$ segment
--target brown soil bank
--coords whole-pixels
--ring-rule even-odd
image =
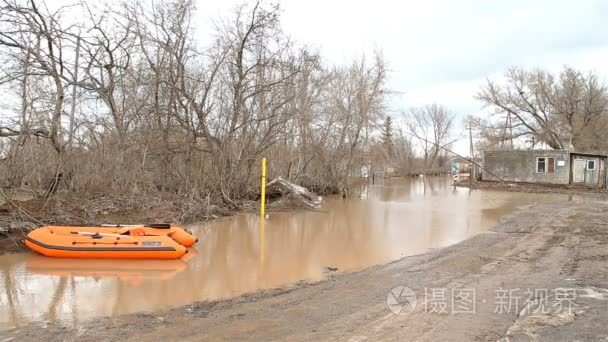
[[[136,341],[267,340],[329,340],[470,341],[604,341],[608,336],[608,212],[608,204],[596,202],[584,203],[570,203],[531,205],[503,218],[493,232],[482,234],[454,246],[350,274],[339,274],[317,284],[299,284],[285,289],[262,292],[225,301],[199,303],[168,311],[95,319],[75,328],[58,324],[33,325],[2,333],[4,338],[19,341],[71,341],[129,340]],[[395,315],[386,304],[389,291],[399,285],[409,287],[416,293],[418,300],[413,311]],[[475,294],[472,307],[464,294],[472,289]],[[443,298],[437,289],[445,289]],[[504,291],[513,291],[507,298]]]
[[[211,199],[191,196],[181,196],[170,193],[157,193],[153,195],[101,195],[88,197],[72,195],[57,196],[51,199],[34,199],[23,201],[8,201],[0,205],[0,253],[22,251],[24,247],[22,242],[26,234],[31,230],[47,224],[70,225],[98,225],[106,223],[116,224],[163,223],[192,223],[229,215],[239,211],[250,211],[259,209],[259,201],[254,195],[247,199],[242,199],[234,203],[238,207],[211,203]],[[307,189],[278,177],[268,183],[267,193],[269,198],[268,211],[280,211],[317,208],[320,204],[321,198]]]
[[[47,224],[72,225],[98,225],[108,223],[136,224],[141,223],[185,223],[205,220],[231,214],[235,211],[229,208],[210,204],[204,199],[189,197],[168,193],[159,193],[154,196],[116,195],[111,196],[103,195],[87,197],[83,196],[69,195],[58,196],[49,200],[43,199],[34,199],[23,201],[9,201],[0,205],[0,254],[7,252],[13,252],[23,250],[22,240],[30,230]],[[242,209],[254,208],[256,204],[252,201],[241,201]]]

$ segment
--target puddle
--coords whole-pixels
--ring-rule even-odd
[[[187,260],[162,261],[86,260],[51,259],[28,253],[0,256],[0,330],[25,325],[31,322],[57,321],[76,326],[80,322],[93,317],[159,310],[188,304],[195,301],[233,297],[260,289],[277,287],[302,280],[321,280],[329,273],[353,271],[456,243],[491,228],[500,217],[523,205],[549,201],[572,200],[571,196],[556,194],[536,194],[453,188],[449,177],[388,180],[384,184],[367,187],[360,198],[342,199],[326,199],[320,210],[289,213],[272,213],[261,230],[259,216],[242,215],[191,226],[200,241]]]

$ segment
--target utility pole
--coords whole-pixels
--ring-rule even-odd
[[[535,138],[533,135],[530,140],[525,140],[525,143],[529,143],[531,144],[530,148],[527,149],[531,150],[534,149],[535,143]]]
[[[505,146],[505,142],[508,138],[510,146],[511,150],[514,147],[513,142],[513,137],[512,120],[511,113],[507,111],[507,114],[505,118],[505,123],[502,132],[502,137],[500,145],[500,147],[504,147]],[[507,138],[507,133],[509,134]]]

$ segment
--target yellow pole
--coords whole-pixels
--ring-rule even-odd
[[[266,165],[267,161],[266,158],[262,158],[261,182],[261,201],[260,210],[261,218],[265,220],[265,216],[266,194]]]

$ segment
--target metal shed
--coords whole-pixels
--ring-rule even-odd
[[[606,177],[605,173],[606,167],[606,155],[594,154],[587,153],[571,152],[570,155],[570,183],[576,185],[582,185],[592,187],[598,187],[602,188],[605,187],[605,181]]]

